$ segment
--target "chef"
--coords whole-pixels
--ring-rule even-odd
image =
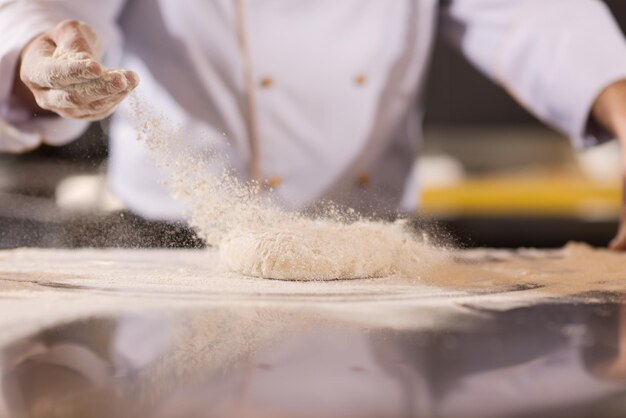
[[[417,206],[417,186],[410,181],[419,141],[428,64],[436,31],[440,31],[482,72],[490,77],[543,122],[567,134],[576,148],[587,148],[616,137],[626,143],[626,43],[606,5],[597,0],[280,0],[0,0],[0,151],[17,153],[34,149],[41,144],[62,145],[78,137],[90,122],[111,116],[110,135],[109,186],[131,211],[152,220],[176,220],[182,209],[160,185],[159,174],[137,138],[130,106],[125,99],[141,80],[143,100],[153,104],[189,137],[225,154],[240,177],[269,184],[288,208],[298,209],[325,198],[361,208],[409,211]],[[626,208],[622,229],[611,245],[616,249],[626,249]]]

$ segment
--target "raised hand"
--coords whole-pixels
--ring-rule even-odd
[[[43,109],[67,118],[89,120],[100,120],[110,115],[121,101],[138,85],[139,81],[137,74],[129,70],[121,69],[105,70],[99,61],[102,53],[99,39],[94,30],[86,24],[75,20],[67,20],[59,24],[53,29],[34,38],[22,52],[18,78],[14,92],[35,110]]]

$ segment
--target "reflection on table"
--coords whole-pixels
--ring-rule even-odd
[[[483,319],[460,329],[441,327],[415,329],[371,328],[324,317],[323,313],[262,309],[223,309],[88,319],[53,328],[6,346],[1,353],[2,393],[0,417],[370,417],[541,417],[625,416],[626,404],[626,306],[616,302],[584,304],[558,302],[495,312],[478,306],[464,306],[470,313]]]

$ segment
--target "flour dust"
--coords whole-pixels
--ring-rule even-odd
[[[422,237],[417,237],[402,220],[391,223],[366,219],[349,210],[340,210],[329,203],[324,211],[315,217],[283,210],[276,202],[272,192],[253,182],[242,180],[229,168],[226,158],[213,150],[198,151],[190,146],[190,142],[163,117],[156,117],[157,113],[146,104],[133,97],[134,118],[142,122],[138,127],[140,141],[144,142],[151,158],[168,177],[165,184],[173,198],[185,201],[186,217],[189,223],[209,245],[219,249],[222,263],[231,270],[250,276],[286,280],[325,280],[398,276],[418,279],[448,258],[447,253]]]

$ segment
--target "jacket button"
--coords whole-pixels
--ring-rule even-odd
[[[368,79],[367,75],[363,73],[358,73],[360,74],[357,74],[354,80],[357,85],[362,86],[366,84],[368,80]]]
[[[265,88],[269,88],[273,86],[274,85],[274,81],[272,77],[267,76],[267,77],[262,78],[260,82],[261,87]]]
[[[356,178],[356,185],[360,187],[365,187],[369,185],[370,181],[370,177],[367,173],[363,173]]]
[[[283,183],[283,179],[281,177],[277,176],[273,176],[266,180],[266,183],[268,187],[273,189],[278,187]]]

